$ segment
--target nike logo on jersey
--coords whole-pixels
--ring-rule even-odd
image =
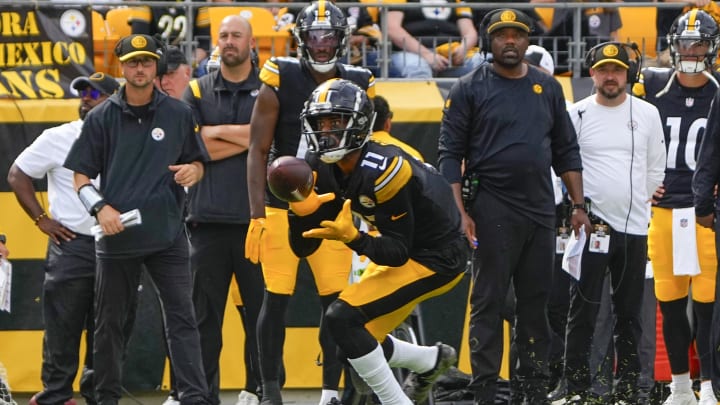
[[[390,221],[395,221],[407,215],[407,212],[404,212],[404,213],[397,215],[391,215],[390,219],[392,220]]]

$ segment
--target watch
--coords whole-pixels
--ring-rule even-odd
[[[91,215],[96,217],[97,215],[103,207],[104,207],[108,204],[103,200],[99,200],[91,209]]]
[[[585,204],[574,204],[571,206],[571,210],[581,209],[587,213],[587,210]]]

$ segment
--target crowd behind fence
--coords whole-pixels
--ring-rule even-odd
[[[373,67],[379,78],[388,78],[391,47],[387,34],[386,17],[389,5],[396,9],[404,9],[428,7],[470,7],[474,13],[481,14],[492,9],[510,6],[522,10],[535,9],[547,25],[551,25],[554,12],[559,9],[572,10],[573,32],[571,36],[557,36],[531,35],[531,42],[549,50],[554,59],[556,71],[569,76],[580,77],[582,71],[585,51],[593,44],[604,39],[584,36],[581,29],[583,12],[596,8],[618,8],[623,25],[618,31],[618,40],[636,42],[645,60],[654,60],[659,39],[657,34],[655,16],[658,8],[674,8],[680,12],[685,3],[623,2],[586,2],[580,1],[545,3],[470,2],[466,3],[431,4],[407,3],[400,4],[376,2],[372,0],[361,0],[362,5],[371,9],[382,35],[376,63]],[[118,0],[34,0],[35,7],[91,7],[93,11],[93,38],[96,70],[119,75],[118,63],[112,52],[116,41],[121,37],[130,33],[127,17],[133,6],[141,5],[167,7],[171,4],[164,1],[123,2]],[[279,24],[274,19],[271,23],[263,13],[258,13],[257,21],[251,21],[258,41],[257,45],[261,63],[269,57],[294,55],[294,44],[291,32],[286,29],[277,30]],[[230,9],[269,10],[280,7],[286,7],[294,13],[307,4],[300,2],[284,3],[250,2],[216,3],[200,1],[172,2],[173,7],[183,7],[188,21],[194,21],[201,7],[208,7],[212,14],[221,15],[228,13]],[[192,30],[187,30],[184,40],[180,43],[190,60],[193,60],[194,50],[202,40],[210,39],[211,46],[208,52],[212,52],[212,39],[194,35]],[[355,59],[366,65],[368,48],[355,49]],[[0,8],[7,9],[16,3],[10,0],[0,0]],[[359,3],[336,2],[342,8],[357,7]],[[217,25],[222,18],[214,18],[209,32],[217,31]]]

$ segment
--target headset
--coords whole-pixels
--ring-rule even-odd
[[[160,57],[157,61],[157,71],[156,76],[160,77],[166,74],[167,72],[166,43],[156,36],[144,35],[144,37],[149,38],[156,44],[156,49],[155,53]],[[115,47],[114,52],[117,57],[120,57],[122,50],[122,45],[123,41],[122,39],[117,42]]]
[[[628,84],[632,85],[640,81],[640,77],[643,58],[638,46],[635,42],[630,42],[626,43],[620,42],[604,42],[594,46],[589,50],[587,52],[584,62],[584,66],[589,69],[599,60],[597,53],[603,47],[607,45],[614,45],[620,48],[624,48],[628,54],[630,60],[629,60],[627,72],[627,80]]]

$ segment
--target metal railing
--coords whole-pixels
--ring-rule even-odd
[[[480,10],[487,11],[498,8],[511,7],[522,10],[533,9],[572,9],[573,35],[563,37],[533,36],[530,41],[548,49],[553,56],[557,68],[571,72],[574,77],[579,77],[583,67],[584,55],[588,43],[597,39],[582,36],[581,24],[584,10],[592,8],[619,8],[623,7],[664,8],[673,8],[680,11],[685,3],[623,2],[592,2],[571,1],[552,3],[506,3],[502,2],[486,3],[450,3],[440,5],[448,8],[469,7],[476,11]],[[390,53],[392,49],[387,33],[387,19],[388,7],[395,9],[410,9],[439,6],[435,4],[408,3],[387,5],[381,2],[368,1],[361,2],[363,6],[376,8],[378,12],[378,22],[382,35],[381,46],[376,67],[381,73],[379,78],[387,78],[390,64]],[[56,7],[63,6],[90,7],[100,10],[117,7],[145,5],[149,6],[168,7],[170,3],[159,1],[147,1],[127,3],[115,0],[35,0],[31,3],[36,7]],[[290,8],[294,13],[304,7],[305,3],[277,3],[257,2],[211,3],[204,1],[185,1],[171,4],[176,7],[185,7],[188,21],[194,21],[198,7],[217,7],[230,6],[271,8],[281,6]],[[182,44],[189,57],[193,55],[194,49],[201,38],[194,36],[192,30],[187,30],[187,35]],[[0,11],[11,9],[18,2],[13,0],[0,0]],[[646,49],[645,37],[637,44],[643,54],[654,54],[654,50]],[[647,21],[642,22],[649,28],[648,32],[653,34],[655,21],[649,16]],[[340,8],[359,6],[357,2],[336,2]],[[274,49],[275,55],[287,54],[290,50],[289,45],[282,49]],[[623,21],[623,25],[637,22]],[[660,38],[648,42],[654,43]],[[105,47],[112,50],[112,45]],[[364,54],[361,60],[366,60]],[[481,32],[478,37],[483,37]],[[627,38],[619,38],[623,41]]]

